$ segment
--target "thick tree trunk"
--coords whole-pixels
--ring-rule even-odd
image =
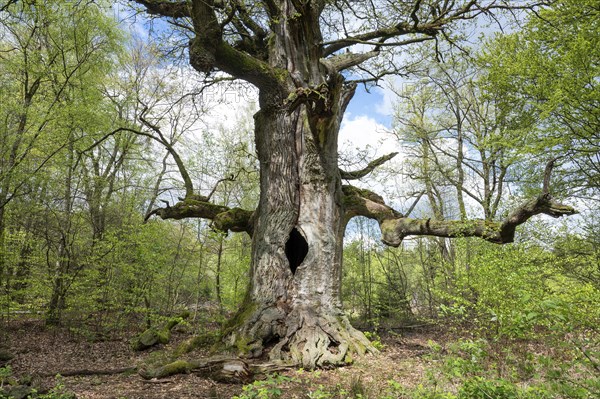
[[[341,181],[337,163],[337,137],[340,119],[337,113],[317,121],[311,119],[306,106],[302,105],[290,114],[287,110],[261,111],[255,116],[257,144],[261,173],[261,198],[254,222],[251,282],[243,307],[230,324],[226,337],[227,343],[241,355],[255,357],[268,353],[271,359],[297,364],[309,368],[337,365],[350,362],[353,355],[375,350],[363,334],[352,327],[343,312],[340,296],[343,234],[346,222],[343,213]]]

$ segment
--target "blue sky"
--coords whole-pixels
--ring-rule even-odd
[[[362,115],[368,115],[378,123],[391,129],[392,116],[386,108],[385,100],[382,89],[376,87],[367,92],[364,87],[364,85],[359,85],[354,96],[347,109],[347,113],[351,116]]]

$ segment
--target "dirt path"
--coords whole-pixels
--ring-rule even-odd
[[[47,330],[39,322],[25,322],[10,326],[7,343],[15,357],[10,364],[16,376],[31,375],[43,386],[53,386],[57,381],[52,377],[39,377],[56,373],[66,373],[78,370],[103,370],[129,367],[139,364],[149,353],[136,353],[131,350],[126,339],[101,342],[87,342],[62,330]],[[353,389],[365,389],[372,398],[386,390],[389,380],[393,380],[407,387],[414,387],[421,380],[428,363],[422,356],[428,352],[427,340],[436,340],[435,333],[426,331],[412,332],[398,336],[383,337],[382,341],[385,346],[380,354],[359,359],[352,366],[330,370],[323,370],[311,373],[299,371],[289,371],[284,374],[292,380],[283,384],[284,398],[307,398],[309,392],[314,392],[321,385],[330,392],[339,391],[349,392]],[[62,377],[66,388],[82,399],[111,399],[214,398],[225,399],[240,394],[243,385],[217,383],[194,374],[174,376],[163,380],[145,381],[136,374],[125,374],[70,377]],[[174,337],[178,342],[188,336],[182,333],[175,333]]]

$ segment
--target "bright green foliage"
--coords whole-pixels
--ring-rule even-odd
[[[116,27],[116,22],[106,14],[105,4],[84,6],[73,2],[54,2],[48,3],[14,2],[2,12],[0,47],[4,50],[0,59],[3,80],[0,84],[0,97],[2,101],[0,120],[0,239],[0,283],[3,301],[7,309],[21,302],[34,264],[45,263],[53,287],[49,310],[49,318],[59,318],[71,277],[78,269],[73,259],[67,259],[65,254],[84,245],[74,231],[85,230],[85,222],[80,215],[70,215],[74,208],[75,166],[79,162],[78,153],[96,138],[101,131],[107,128],[107,104],[103,92],[108,72],[115,66],[121,49],[122,34]]]
[[[10,366],[0,367],[0,388],[1,388],[5,387],[3,386],[9,383],[9,378],[12,377],[12,369]]]
[[[362,220],[350,224],[349,229],[356,229],[360,238],[348,244],[344,250],[344,269],[343,290],[342,294],[346,309],[350,316],[363,322],[371,329],[378,327],[380,319],[395,320],[400,323],[414,318],[410,304],[410,294],[414,291],[417,284],[418,274],[412,273],[414,253],[397,249],[388,248],[384,249],[377,245],[373,245],[373,241],[377,239],[374,234],[375,227]]]
[[[0,308],[3,321],[44,311],[49,324],[65,324],[74,332],[92,339],[105,339],[141,322],[141,332],[151,325],[159,325],[183,307],[194,307],[194,320],[212,321],[214,314],[236,308],[247,286],[249,237],[225,237],[213,233],[205,222],[142,223],[143,214],[155,206],[169,173],[153,163],[164,151],[131,132],[110,133],[122,127],[140,130],[138,118],[142,103],[150,107],[145,117],[168,129],[175,144],[198,118],[174,106],[165,111],[165,101],[190,106],[196,103],[181,84],[181,71],[164,66],[151,46],[137,50],[118,26],[109,3],[59,2],[15,2],[2,11],[0,45],[3,50],[0,59],[0,96],[2,100],[0,138]],[[208,155],[185,152],[199,168],[200,189],[208,194],[217,180],[246,168],[242,178],[247,185],[241,188],[228,181],[218,186],[212,200],[228,205],[252,207],[252,195],[247,195],[254,181],[245,121],[239,122],[243,129],[224,130],[217,142],[207,143],[214,155],[230,161],[218,167]]]
[[[520,121],[532,131],[538,130],[543,132],[543,139],[533,143],[539,151],[550,151],[559,156],[566,156],[570,159],[567,187],[574,191],[583,187],[596,191],[600,185],[597,154],[600,149],[600,141],[598,120],[600,105],[600,27],[600,11],[597,0],[558,0],[552,7],[540,11],[539,18],[531,17],[524,29],[511,35],[498,36],[484,52],[483,65],[488,71],[488,91],[501,100],[500,104],[507,118]]]
[[[233,399],[275,399],[284,397],[283,395],[286,383],[292,381],[290,378],[285,376],[274,374],[275,375],[270,375],[264,380],[258,380],[249,385],[245,385],[242,390],[244,392],[238,396],[234,396]]]
[[[384,349],[385,345],[381,342],[381,338],[376,334],[378,333],[374,333],[367,331],[365,332],[364,333],[365,337],[370,340],[373,345],[376,349],[380,350]]]
[[[598,394],[600,355],[600,333],[597,322],[600,318],[600,295],[595,278],[597,259],[594,230],[590,225],[585,228],[590,234],[571,234],[561,230],[553,231],[544,221],[529,225],[521,234],[530,241],[504,246],[499,246],[471,239],[456,239],[450,244],[451,258],[443,258],[436,240],[421,239],[418,245],[391,250],[373,246],[364,252],[373,260],[371,281],[374,304],[392,293],[378,259],[385,259],[385,252],[394,251],[401,257],[403,278],[407,281],[407,293],[415,318],[431,318],[460,338],[444,346],[432,344],[432,366],[421,388],[399,390],[389,397],[421,398],[490,397],[525,398],[553,398],[558,397],[591,398]],[[350,258],[345,290],[356,286],[360,278],[352,276],[366,266],[359,263],[355,252],[360,244],[352,243],[346,249],[346,259]],[[371,325],[385,331],[387,326],[402,326],[402,322],[375,314]],[[359,313],[364,308],[360,297],[348,295],[345,302]],[[409,325],[420,324],[424,321],[411,320]],[[402,303],[396,302],[397,309],[402,309]]]

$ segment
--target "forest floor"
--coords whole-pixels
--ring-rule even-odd
[[[363,396],[376,398],[388,388],[388,381],[393,380],[407,388],[416,386],[423,378],[429,362],[425,356],[430,350],[430,342],[443,343],[445,335],[434,329],[413,329],[381,337],[381,342],[384,346],[380,354],[366,356],[356,360],[354,364],[348,367],[310,372],[299,370],[289,370],[281,373],[284,377],[277,381],[277,387],[283,390],[281,398],[302,398],[319,397],[314,393],[320,390],[339,393],[335,397],[346,397],[345,392],[362,392]],[[32,376],[41,387],[50,387],[59,383],[53,375],[85,370],[104,370],[124,368],[139,365],[151,352],[134,352],[130,348],[128,339],[94,342],[87,341],[64,329],[47,329],[38,321],[12,323],[8,329],[8,346],[15,357],[9,362],[15,377]],[[70,376],[60,377],[67,391],[72,392],[79,398],[96,399],[212,398],[225,399],[241,394],[243,385],[218,383],[195,374],[179,375],[157,380],[144,380],[135,372],[110,375]],[[190,333],[174,330],[173,345],[189,337]]]

